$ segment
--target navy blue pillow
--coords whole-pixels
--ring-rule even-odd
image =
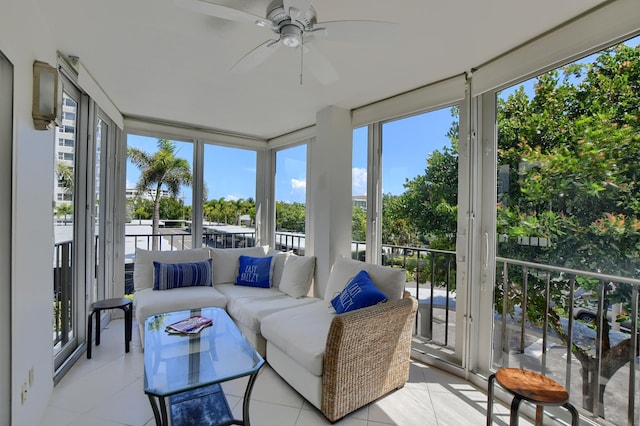
[[[197,262],[173,263],[163,263],[154,261],[154,279],[153,290],[165,290],[183,287],[198,286],[212,286],[212,260],[209,259]]]
[[[240,285],[264,288],[270,288],[272,283],[273,267],[272,257],[253,257],[241,255],[239,258],[239,270],[238,275],[236,278],[236,284]]]
[[[375,285],[366,270],[362,270],[355,276],[351,280],[347,285],[336,297],[331,300],[332,305],[338,314],[374,305],[387,300],[387,298]]]

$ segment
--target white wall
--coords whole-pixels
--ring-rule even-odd
[[[11,425],[38,425],[46,407],[53,388],[52,325],[52,255],[53,239],[52,216],[52,194],[54,170],[54,140],[53,131],[35,131],[31,117],[32,81],[32,66],[35,59],[56,65],[56,49],[46,23],[30,0],[13,0],[2,4],[0,16],[0,50],[14,64],[14,104],[12,170],[13,189],[12,208],[12,260],[11,299],[12,323],[9,361],[6,352],[0,352],[0,364],[11,363]],[[25,403],[21,403],[20,392],[21,384],[28,379],[28,370],[34,368],[34,381]]]

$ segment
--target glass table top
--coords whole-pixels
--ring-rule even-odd
[[[144,357],[145,393],[157,396],[167,396],[204,386],[222,382],[255,373],[260,369],[264,362],[262,358],[245,339],[224,309],[212,307],[161,314],[150,317],[145,322]],[[170,334],[164,329],[168,325],[195,315],[199,315],[212,319],[212,325],[193,335]]]

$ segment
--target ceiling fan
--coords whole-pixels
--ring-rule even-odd
[[[388,40],[397,24],[381,21],[353,20],[317,22],[316,12],[310,0],[274,0],[268,5],[265,18],[240,10],[202,0],[174,0],[176,5],[204,14],[232,21],[251,24],[271,30],[278,35],[278,39],[270,39],[259,45],[238,60],[231,69],[238,72],[247,72],[263,62],[281,46],[289,48],[300,48],[301,67],[300,84],[302,84],[302,69],[303,63],[321,83],[327,85],[337,80],[338,75],[331,63],[312,43],[313,38],[339,41],[376,43]]]

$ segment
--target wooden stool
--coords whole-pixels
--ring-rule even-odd
[[[92,343],[92,316],[95,316],[96,328],[96,346],[100,345],[100,333],[101,329],[100,324],[100,311],[108,309],[123,309],[125,322],[124,323],[125,331],[124,335],[125,341],[125,352],[129,353],[130,347],[130,343],[132,336],[132,300],[125,298],[114,298],[93,302],[90,307],[91,311],[88,317],[87,350],[87,358],[91,359]]]
[[[536,413],[535,426],[542,426],[543,405],[562,406],[568,409],[572,417],[572,426],[579,426],[579,415],[576,409],[568,401],[569,395],[565,388],[557,382],[536,372],[517,368],[502,368],[488,378],[488,390],[487,426],[491,426],[493,414],[493,401],[494,381],[497,380],[500,385],[514,395],[510,412],[510,426],[518,426],[518,409],[521,401],[526,400],[536,405]]]

